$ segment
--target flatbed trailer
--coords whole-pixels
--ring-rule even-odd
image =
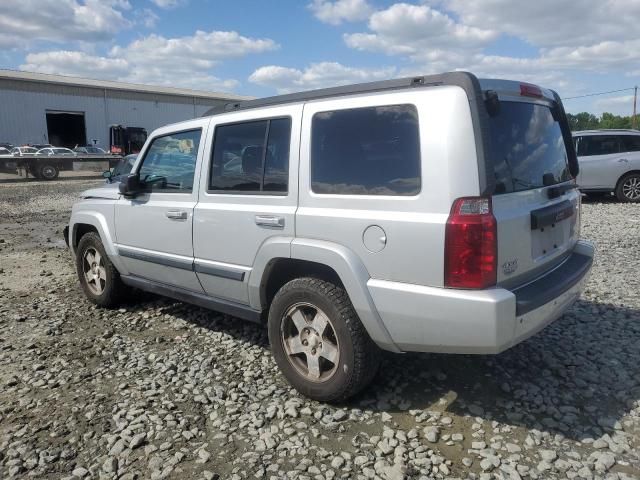
[[[108,169],[113,167],[124,157],[117,155],[80,155],[76,156],[64,155],[60,155],[40,156],[35,155],[31,156],[25,156],[3,159],[6,164],[15,163],[18,175],[27,178],[32,177],[44,180],[52,180],[58,177],[60,171],[70,171],[76,169],[77,164],[92,162],[108,162]]]

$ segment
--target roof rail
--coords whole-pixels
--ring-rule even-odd
[[[227,103],[213,107],[205,112],[204,117],[242,110],[279,105],[325,98],[343,96],[361,93],[369,93],[390,90],[397,90],[428,86],[451,85],[457,85],[468,91],[479,88],[477,79],[472,73],[460,71],[426,76],[407,77],[383,81],[372,82],[327,88],[244,101]]]

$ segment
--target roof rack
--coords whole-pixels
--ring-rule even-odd
[[[418,87],[448,85],[457,85],[468,91],[475,91],[476,94],[480,93],[479,81],[472,73],[459,71],[427,76],[407,77],[396,79],[327,88],[244,101],[227,103],[213,107],[204,113],[204,117],[230,112],[292,103],[362,93],[367,93],[414,88]]]

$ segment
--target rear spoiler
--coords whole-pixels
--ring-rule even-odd
[[[554,96],[555,104],[560,114],[559,122],[568,158],[569,171],[574,178],[578,176],[579,172],[579,167],[577,155],[575,148],[575,146],[565,111],[560,97],[557,92],[552,90]]]

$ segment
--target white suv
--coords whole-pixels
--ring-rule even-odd
[[[274,358],[290,383],[307,396],[332,402],[347,398],[362,389],[375,375],[380,357],[378,349],[399,352],[498,353],[522,341],[558,318],[580,295],[593,262],[593,247],[580,239],[580,195],[575,186],[578,164],[560,97],[552,91],[519,82],[479,79],[466,72],[348,86],[230,104],[205,117],[161,128],[151,133],[128,178],[87,192],[74,207],[65,235],[75,256],[79,279],[88,298],[99,306],[112,307],[131,286],[216,310],[247,320],[267,323]]]
[[[591,130],[589,131],[578,131],[573,134],[580,167],[580,172],[577,178],[580,190],[591,196],[600,196],[614,192],[617,198],[623,202],[640,202],[640,130]]]

